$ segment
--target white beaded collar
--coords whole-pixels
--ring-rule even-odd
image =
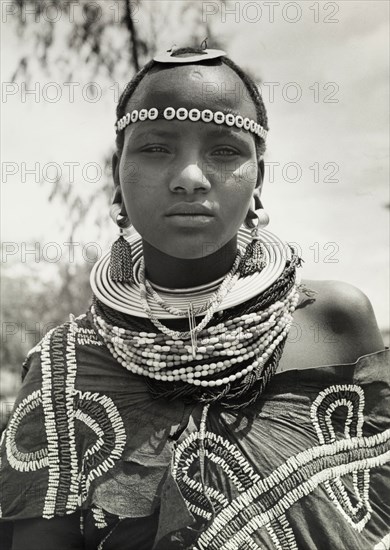
[[[142,242],[141,237],[137,232],[126,238],[132,246],[133,268],[135,284],[113,282],[109,275],[110,252],[108,252],[97,261],[91,272],[90,283],[95,296],[104,304],[119,312],[143,318],[147,317],[140,303],[139,282],[139,271],[142,254]],[[261,272],[245,277],[240,277],[234,286],[218,307],[217,311],[233,307],[246,301],[266,290],[274,283],[284,270],[287,260],[291,258],[291,251],[288,245],[271,232],[263,229],[260,233],[260,240],[263,245],[266,258],[266,266]],[[185,311],[190,300],[195,310],[207,304],[215,289],[211,287],[199,292],[194,288],[194,295],[163,292],[159,292],[162,298],[172,306]],[[242,226],[238,233],[238,245],[245,248],[252,238],[250,231]],[[149,305],[153,313],[160,319],[167,319],[178,318],[170,314],[154,302]],[[184,313],[183,318],[188,314]]]

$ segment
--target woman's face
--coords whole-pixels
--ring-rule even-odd
[[[127,127],[119,167],[119,178],[124,202],[130,221],[145,241],[166,254],[183,259],[195,259],[215,252],[233,238],[246,217],[258,175],[258,169],[254,136],[242,130],[212,123],[171,120],[140,121]],[[169,107],[179,107],[228,111],[256,120],[256,110],[240,78],[227,66],[184,65],[148,74],[141,82],[129,102],[127,110],[156,107],[162,109]],[[203,207],[204,215],[197,213]]]

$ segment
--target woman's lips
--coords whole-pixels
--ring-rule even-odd
[[[198,202],[184,202],[178,203],[174,205],[167,211],[166,216],[171,217],[171,216],[182,215],[196,216],[199,215],[213,217],[214,210],[209,200],[202,203]]]
[[[210,223],[214,220],[214,217],[210,215],[198,214],[177,214],[173,215],[167,216],[167,218],[173,225],[178,226],[182,226],[193,227],[202,226],[206,225]]]

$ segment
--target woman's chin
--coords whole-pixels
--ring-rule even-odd
[[[189,248],[183,249],[178,247],[172,248],[173,247],[165,248],[155,247],[166,255],[179,259],[188,260],[193,260],[203,258],[209,254],[206,252],[205,245],[201,245],[200,247]]]

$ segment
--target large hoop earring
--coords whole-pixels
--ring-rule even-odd
[[[257,227],[262,228],[266,227],[269,223],[269,217],[268,213],[264,209],[262,203],[259,197],[257,195],[252,196],[251,205],[248,211],[247,216],[244,222],[244,226],[249,229],[253,229]]]
[[[269,216],[263,207],[259,197],[256,196],[252,198],[252,204],[250,205],[254,208],[249,210],[245,223],[246,227],[252,230],[251,231],[252,241],[247,246],[239,266],[239,273],[244,277],[261,271],[266,265],[264,250],[262,243],[260,242],[261,234],[261,229],[267,226],[269,222]],[[259,205],[259,209],[255,207]]]

